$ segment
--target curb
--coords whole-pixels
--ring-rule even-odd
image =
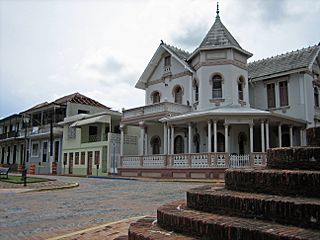
[[[106,227],[112,225],[118,224],[123,222],[133,220],[137,220],[145,217],[147,216],[140,216],[136,217],[132,217],[125,219],[124,219],[117,221],[107,223],[92,227],[77,231],[62,235],[55,237],[49,238],[46,240],[58,240],[64,238],[71,237],[75,235],[82,234],[91,231]]]
[[[22,192],[23,193],[38,192],[47,191],[62,190],[67,189],[74,188],[79,186],[79,183],[71,183],[73,184],[69,184],[65,186],[52,187],[48,187],[36,189],[32,189],[28,191]]]

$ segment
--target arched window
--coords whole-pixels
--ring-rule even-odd
[[[244,84],[245,82],[243,77],[241,76],[238,80],[238,95],[239,101],[243,101],[244,99]]]
[[[195,80],[194,79],[193,86],[194,92],[194,96],[195,102],[198,102],[199,100],[199,86],[197,81]]]
[[[217,99],[222,98],[222,78],[221,76],[216,74],[212,78],[212,97],[213,99]]]
[[[174,140],[174,154],[177,154],[184,153],[184,142],[183,137],[179,135],[180,136],[177,136]]]
[[[151,95],[152,101],[155,105],[155,103],[160,103],[160,93],[158,91],[154,91]]]
[[[314,98],[315,106],[318,107],[319,107],[319,91],[317,87],[315,85],[314,90]]]
[[[225,152],[225,137],[222,133],[218,132],[217,135],[217,151],[220,152]]]
[[[179,85],[175,87],[173,92],[174,96],[174,102],[177,103],[182,104],[182,99],[183,91],[182,89]]]
[[[195,148],[195,152],[198,153],[200,153],[200,136],[198,133],[194,135],[193,140]]]
[[[159,136],[153,136],[151,139],[150,143],[152,147],[152,154],[160,154],[160,152],[161,140]]]

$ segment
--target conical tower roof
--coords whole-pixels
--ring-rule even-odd
[[[199,47],[200,48],[218,47],[225,46],[232,46],[240,48],[242,47],[239,44],[227,29],[223,24],[220,19],[219,15],[217,13],[216,19],[214,23],[205,37],[201,43]]]

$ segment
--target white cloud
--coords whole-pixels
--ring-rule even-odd
[[[136,107],[144,104],[144,92],[133,87],[157,48],[161,39],[170,44],[192,51],[200,42],[215,20],[216,3],[211,0],[167,0],[161,1],[143,0],[101,1],[97,0],[89,1],[49,1],[24,0],[26,1],[0,1],[0,117],[21,111],[40,102],[53,100],[66,94],[80,92],[93,98],[114,109]],[[255,0],[247,1],[227,0],[220,3],[220,12],[221,20],[238,41],[243,48],[253,53],[255,59],[270,56],[314,44],[319,42],[320,31],[319,24],[320,2],[313,0],[300,1],[296,0],[271,1]]]

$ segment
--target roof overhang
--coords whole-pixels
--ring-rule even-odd
[[[246,58],[249,58],[253,56],[253,54],[241,48],[236,47],[236,46],[227,45],[225,46],[216,46],[212,47],[200,48],[195,49],[195,51],[191,54],[187,60],[188,61],[192,60],[200,51],[219,50],[226,49],[234,49],[242,53],[248,57]]]
[[[103,116],[99,116],[86,119],[77,121],[70,125],[70,127],[80,127],[85,125],[101,123],[110,123],[111,121],[111,117],[108,115],[101,115]]]
[[[136,88],[144,90],[146,89],[146,84],[148,80],[151,76],[157,66],[158,66],[163,54],[166,52],[167,52],[180,63],[189,71],[194,74],[194,70],[185,62],[180,59],[176,54],[163,44],[160,44],[158,48],[154,54],[152,58],[148,64],[146,68],[140,77],[138,81],[135,86]]]
[[[287,75],[293,74],[296,73],[307,72],[310,70],[307,68],[299,68],[297,69],[292,69],[294,70],[280,72],[268,75],[265,75],[257,77],[250,77],[249,75],[249,80],[250,78],[251,82],[255,82],[263,80],[266,80],[274,78],[281,77]]]

